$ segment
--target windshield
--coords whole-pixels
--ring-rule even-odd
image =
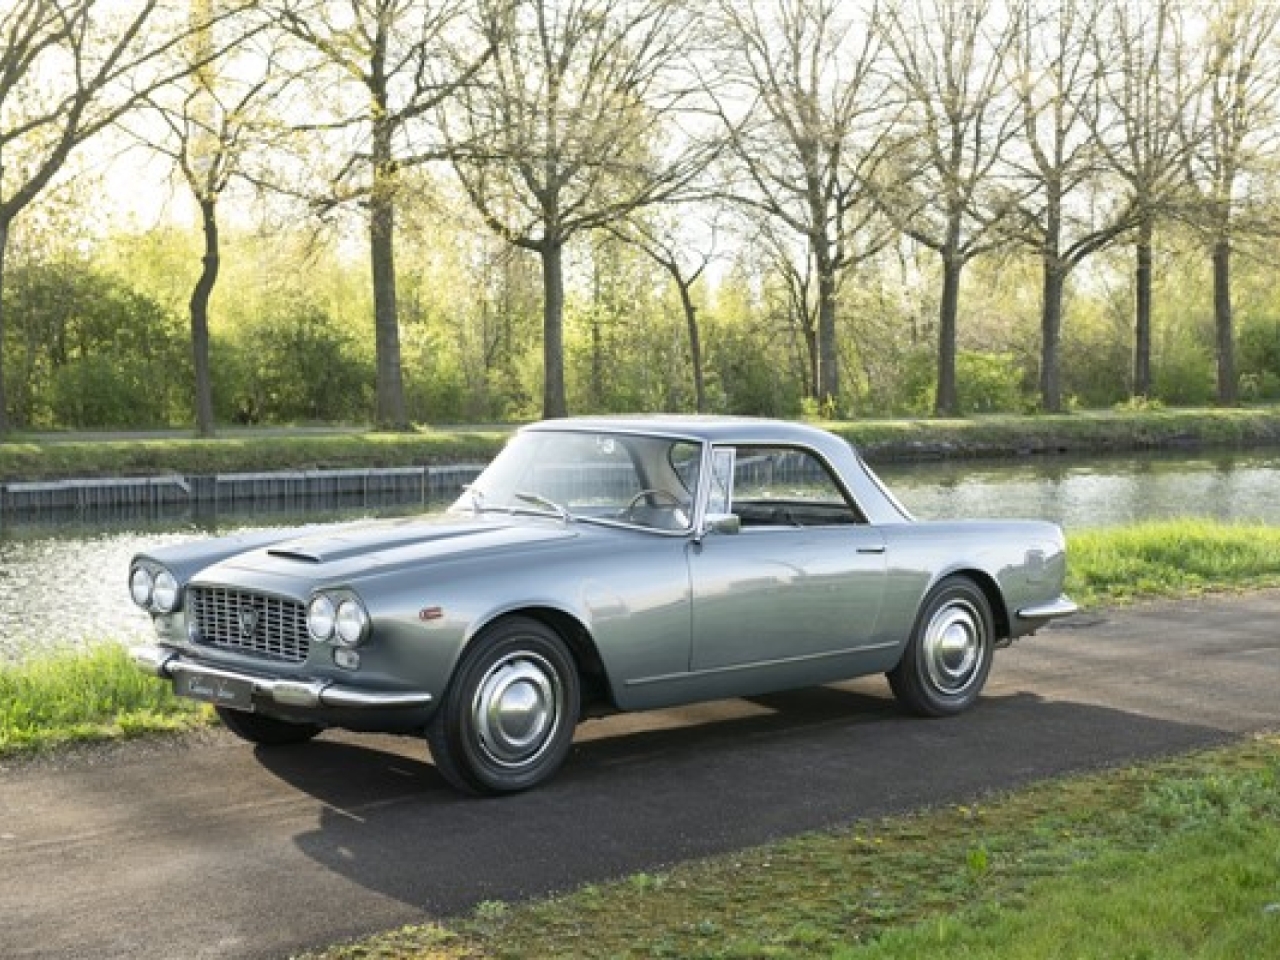
[[[691,525],[701,457],[701,445],[687,440],[598,432],[572,431],[556,432],[534,431],[518,434],[452,507],[453,511],[496,511],[552,514],[568,519],[615,523],[667,531],[687,531]]]

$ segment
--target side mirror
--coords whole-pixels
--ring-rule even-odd
[[[731,513],[710,513],[705,516],[702,531],[703,535],[714,532],[719,534],[736,535],[741,531],[741,517]]]

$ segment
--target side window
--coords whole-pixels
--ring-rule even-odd
[[[808,450],[779,447],[737,447],[733,466],[732,511],[740,516],[744,528],[763,527],[799,527],[845,525],[866,522],[860,512],[848,499],[823,461]]]
[[[711,482],[707,510],[709,514],[726,514],[731,512],[732,508],[735,474],[736,449],[732,447],[716,447],[713,452]]]

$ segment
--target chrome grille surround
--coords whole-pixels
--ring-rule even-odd
[[[310,643],[305,606],[293,600],[249,591],[210,586],[189,586],[187,592],[188,614],[194,641],[239,653],[289,663],[301,663],[307,659]]]

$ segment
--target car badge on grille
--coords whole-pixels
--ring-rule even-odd
[[[255,631],[258,621],[258,612],[252,607],[245,606],[238,611],[238,617],[241,636],[246,639],[252,637]]]

